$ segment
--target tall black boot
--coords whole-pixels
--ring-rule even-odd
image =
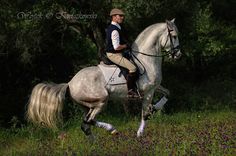
[[[135,98],[140,97],[138,93],[137,92],[136,82],[137,78],[137,74],[135,73],[129,73],[127,79],[128,96],[128,97],[133,98]]]

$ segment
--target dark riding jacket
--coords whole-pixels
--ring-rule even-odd
[[[121,51],[119,51],[115,50],[112,43],[111,35],[114,30],[117,30],[119,34],[120,43],[119,44],[121,45],[126,44],[126,43],[123,36],[122,30],[117,27],[116,25],[110,24],[106,30],[106,52],[116,53]]]

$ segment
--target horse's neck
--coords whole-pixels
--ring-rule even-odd
[[[162,79],[162,59],[161,57],[157,57],[145,56],[141,54],[137,54],[139,55],[136,55],[138,59],[142,64],[136,63],[138,64],[138,68],[141,70],[143,69],[142,65],[143,65],[145,69],[145,71],[140,71],[145,73],[140,78],[140,84],[150,83],[151,84],[160,84]],[[161,55],[161,53],[156,54],[159,55]]]
[[[134,49],[138,49],[137,50],[146,54],[152,55],[161,56],[161,46],[160,44],[161,40],[161,36],[163,33],[165,28],[165,24],[156,24],[151,26],[142,32],[135,41],[133,45]],[[162,57],[160,57],[146,56],[139,53],[135,53],[136,57],[138,58],[145,68],[145,72],[143,76],[140,79],[141,88],[145,88],[144,85],[148,83],[153,84],[160,84],[162,79],[162,71],[161,67],[162,63]],[[137,63],[140,70],[141,69],[143,68],[141,64]]]

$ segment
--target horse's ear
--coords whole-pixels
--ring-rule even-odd
[[[175,18],[174,17],[171,21],[167,20],[166,19],[166,23],[170,24],[175,22]]]
[[[168,20],[167,21],[166,19],[166,23],[169,24],[172,22]]]
[[[172,25],[171,21],[167,20],[166,19],[166,23],[169,30],[171,26]]]
[[[174,17],[171,21],[173,24],[175,22],[175,18]]]

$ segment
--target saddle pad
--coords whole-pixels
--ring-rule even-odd
[[[110,65],[100,64],[98,66],[101,70],[104,76],[107,83],[107,84],[114,85],[122,84],[126,84],[126,80],[123,74],[121,74],[121,72],[120,68],[114,65]]]

